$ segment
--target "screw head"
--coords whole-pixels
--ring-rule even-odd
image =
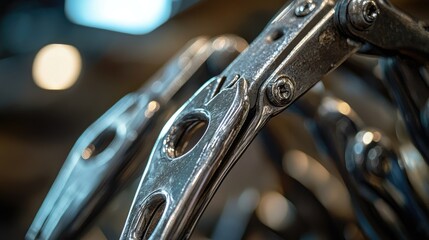
[[[372,26],[375,21],[380,13],[379,9],[375,1],[371,0],[353,0],[349,3],[347,11],[350,21],[352,25],[356,28],[360,30],[365,30]]]
[[[315,9],[316,5],[312,0],[307,0],[303,2],[297,7],[296,7],[295,11],[295,15],[298,17],[303,17],[307,15],[313,11]]]
[[[294,94],[294,85],[292,81],[288,78],[283,76],[272,82],[268,85],[267,91],[267,95],[270,102],[274,105],[279,107],[287,105],[292,99]]]
[[[363,15],[365,19],[368,23],[372,23],[375,21],[379,14],[379,10],[375,2],[373,1],[369,1],[364,5],[363,14]]]

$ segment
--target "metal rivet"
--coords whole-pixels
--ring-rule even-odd
[[[292,100],[294,93],[294,86],[293,81],[286,77],[280,77],[275,81],[269,83],[267,90],[267,95],[270,102],[274,105],[279,107],[287,105]]]
[[[380,12],[378,7],[375,1],[371,0],[352,0],[349,5],[348,8],[348,14],[352,25],[356,28],[360,30],[365,30],[372,26],[375,21],[377,18]]]
[[[303,17],[307,15],[315,9],[316,5],[312,0],[306,0],[306,1],[302,3],[297,7],[296,7],[295,11],[295,15],[298,17]]]

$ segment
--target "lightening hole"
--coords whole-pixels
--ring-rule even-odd
[[[190,116],[183,118],[176,126],[172,127],[169,134],[167,135],[166,148],[167,155],[172,158],[177,158],[187,153],[194,148],[203,136],[207,129],[208,125],[208,121],[206,117],[202,115],[190,115]]]
[[[106,129],[97,136],[83,151],[81,155],[81,157],[85,160],[89,160],[93,158],[107,149],[111,143],[112,143],[116,136],[116,130],[113,128],[109,128],[107,129]]]

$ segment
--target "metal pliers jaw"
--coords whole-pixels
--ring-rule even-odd
[[[408,26],[409,21],[392,8],[386,2],[363,0],[348,1],[298,0],[283,8],[248,48],[218,77],[211,80],[205,85],[178,110],[167,123],[157,140],[148,165],[143,175],[120,239],[170,239],[189,238],[197,220],[225,176],[258,132],[270,118],[282,111],[319,81],[321,77],[333,70],[365,44],[369,43],[383,50],[382,54],[403,53],[407,54],[410,47],[412,55],[425,56],[429,49],[423,46],[424,50],[414,47],[414,38],[401,38],[400,45],[388,45],[395,42],[393,38],[386,42],[369,30],[382,26],[387,34],[396,31],[395,27]],[[198,137],[190,149],[184,152],[180,149],[189,142],[187,132],[191,132],[201,121],[206,123],[207,127],[202,136]],[[411,32],[421,40],[429,42],[429,36],[414,27],[415,23],[412,28],[401,28],[405,35]],[[355,27],[362,19],[368,25],[356,32],[350,26]],[[397,25],[384,25],[386,21]],[[377,4],[386,4],[378,9]],[[378,20],[386,16],[386,20]],[[366,33],[361,35],[355,33]]]
[[[210,39],[204,37],[196,38],[190,42],[162,69],[141,89],[125,96],[87,129],[78,140],[67,158],[57,178],[45,199],[26,236],[27,239],[48,239],[73,238],[77,236],[90,224],[111,198],[137,176],[142,170],[156,137],[164,123],[195,89],[201,86],[201,78],[206,78],[218,74],[240,52],[247,46],[246,42],[238,37],[226,35]]]

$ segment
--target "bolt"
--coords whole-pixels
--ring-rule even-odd
[[[295,15],[298,17],[303,17],[307,15],[315,9],[316,5],[312,0],[306,0],[297,7],[296,7],[295,11]]]
[[[364,10],[363,15],[365,19],[367,22],[372,23],[375,21],[378,16],[379,12],[379,10],[375,2],[371,1],[370,1],[365,4],[364,6]]]
[[[349,3],[347,12],[352,25],[359,30],[365,30],[372,26],[373,24],[376,20],[380,12],[378,7],[375,1],[371,0],[353,0]]]
[[[294,86],[293,81],[288,78],[283,76],[278,78],[274,81],[268,84],[267,93],[269,101],[274,105],[280,107],[287,105],[292,99],[294,94]]]

